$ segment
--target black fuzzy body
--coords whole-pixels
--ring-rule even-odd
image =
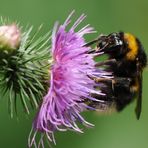
[[[109,104],[114,103],[117,110],[117,111],[121,111],[122,110],[137,97],[137,101],[136,114],[138,119],[139,119],[141,111],[142,91],[142,73],[147,64],[147,56],[144,50],[140,41],[134,36],[130,34],[126,34],[123,32],[119,32],[117,33],[112,33],[108,35],[104,36],[104,35],[99,37],[97,41],[97,51],[95,52],[103,52],[108,55],[108,59],[106,60],[114,60],[114,62],[109,62],[105,65],[107,66],[104,70],[112,72],[114,77],[113,81],[111,81],[105,80],[101,83],[105,85],[100,89],[107,95],[105,96],[97,96],[96,98],[100,99],[105,101],[105,103],[111,105]],[[98,106],[95,103],[91,103],[94,105],[92,106]],[[131,57],[129,55],[130,53]]]

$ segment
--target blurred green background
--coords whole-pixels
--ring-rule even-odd
[[[140,38],[145,48],[148,51],[148,1],[146,0],[80,0],[0,0],[0,16],[6,17],[13,21],[19,21],[24,26],[28,24],[31,24],[37,27],[41,24],[44,24],[44,30],[45,32],[52,28],[55,21],[58,20],[62,23],[73,9],[77,10],[76,11],[76,16],[78,16],[82,13],[84,13],[88,16],[84,24],[90,23],[99,33],[109,33],[122,30],[127,32],[131,32]],[[143,96],[143,109],[140,121],[136,120],[134,112],[135,103],[130,105],[121,113],[115,113],[111,115],[100,116],[93,112],[85,115],[88,120],[93,122],[96,126],[92,129],[85,129],[85,134],[79,134],[71,132],[56,133],[56,137],[57,145],[52,148],[119,148],[148,148],[148,91],[146,92],[147,88],[148,76],[148,70],[146,69],[144,73]],[[8,116],[7,107],[7,100],[4,98],[0,98],[0,148],[27,148],[27,140],[33,118],[34,113],[28,117],[25,116],[24,113],[19,113],[19,118],[17,121],[16,118],[12,119]],[[94,36],[97,36],[97,34],[90,36],[91,40]]]

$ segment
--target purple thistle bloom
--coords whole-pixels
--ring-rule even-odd
[[[44,96],[42,104],[33,125],[33,128],[36,132],[30,142],[30,137],[29,139],[29,145],[31,146],[32,144],[36,145],[35,141],[35,137],[37,132],[38,131],[46,135],[49,140],[55,142],[53,134],[55,130],[62,131],[66,131],[67,129],[71,129],[78,132],[82,133],[82,130],[78,127],[76,123],[77,121],[87,126],[93,125],[85,120],[80,114],[81,112],[85,110],[89,107],[84,103],[85,99],[90,100],[94,100],[99,101],[101,100],[97,100],[91,96],[92,92],[93,94],[104,95],[99,90],[95,91],[94,87],[98,85],[94,81],[91,77],[106,77],[106,73],[100,70],[95,67],[95,62],[93,59],[94,55],[87,52],[92,49],[89,47],[82,46],[86,44],[86,43],[83,37],[86,34],[92,33],[94,32],[93,28],[87,25],[77,32],[75,32],[76,27],[81,23],[86,16],[85,15],[81,15],[71,28],[66,32],[66,27],[70,24],[71,20],[70,19],[73,13],[71,13],[67,19],[64,24],[59,26],[56,24],[53,30],[52,39],[52,46],[51,50],[52,58],[52,62],[50,72],[50,87],[47,94]],[[43,148],[43,135],[39,143]]]

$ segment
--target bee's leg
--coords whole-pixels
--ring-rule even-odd
[[[97,83],[103,83],[108,86],[112,86],[112,90],[114,91],[114,87],[115,88],[119,87],[118,88],[120,87],[125,89],[129,89],[132,79],[131,78],[121,77],[115,77],[113,78],[93,78],[93,80]]]
[[[96,43],[97,43],[96,48],[89,51],[88,50],[88,54],[95,53],[101,52],[100,51],[108,46],[108,44],[107,44],[102,48],[100,48],[98,44],[104,40],[107,36],[102,34],[98,36],[99,37],[83,45],[83,47],[88,47]]]
[[[120,77],[106,78],[100,78],[94,77],[96,78],[90,78],[93,79],[95,82],[100,83],[98,82],[105,83],[115,83],[121,85],[124,83],[126,83],[131,84],[129,83],[133,80],[131,78],[125,77]]]
[[[106,38],[106,35],[100,34],[97,38],[83,45],[83,47],[88,47],[95,43],[104,39],[105,36]]]
[[[124,86],[129,87],[131,83],[132,79],[133,78],[123,77],[115,77],[114,79],[117,86],[119,86],[123,87]]]
[[[102,62],[98,62],[95,66],[100,66],[105,65],[116,64],[117,60],[116,62],[116,59],[110,59]]]
[[[86,53],[91,54],[96,52],[96,49],[93,49],[89,51]]]
[[[94,77],[96,78],[90,78],[92,79],[97,83],[111,83],[115,80],[112,78],[100,78]]]
[[[93,101],[89,103],[88,106],[92,108],[96,111],[101,111],[105,112],[103,111],[108,112],[110,108],[114,105],[114,102],[112,101],[105,101],[102,103],[95,101]],[[109,100],[109,99],[108,98],[108,100]]]

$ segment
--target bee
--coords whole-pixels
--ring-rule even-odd
[[[142,105],[142,73],[147,64],[147,56],[141,43],[139,39],[133,35],[129,33],[119,32],[116,33],[112,33],[108,35],[102,35],[100,36],[96,39],[86,44],[85,46],[89,46],[95,43],[96,43],[96,49],[89,52],[90,53],[99,53],[103,52],[104,54],[108,55],[108,59],[106,61],[100,62],[97,63],[96,66],[100,66],[103,65],[107,66],[105,70],[110,71],[113,73],[114,78],[112,79],[108,79],[104,78],[96,80],[96,82],[99,82],[103,84],[101,88],[102,92],[103,92],[107,95],[101,97],[103,98],[99,98],[102,96],[96,96],[96,98],[104,100],[106,103],[105,102],[103,106],[113,106],[110,104],[115,104],[115,107],[117,111],[121,111],[122,110],[130,103],[136,98],[137,98],[137,104],[135,110],[136,116],[138,120],[140,117]],[[102,105],[94,101],[90,103],[90,105],[96,108],[101,108]]]

